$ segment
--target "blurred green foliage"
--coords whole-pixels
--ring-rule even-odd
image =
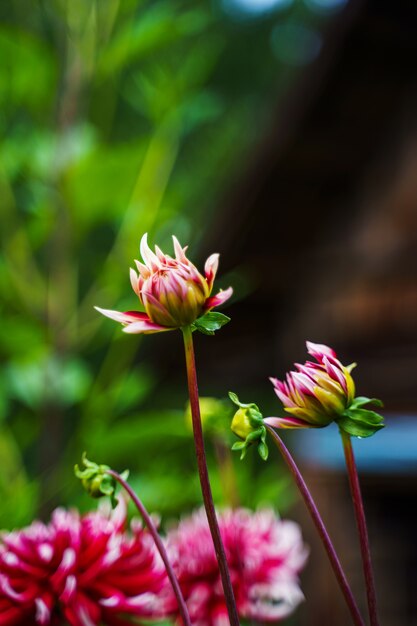
[[[187,0],[11,0],[0,5],[0,193],[1,227],[0,285],[1,301],[0,352],[2,359],[0,383],[0,528],[28,523],[35,514],[46,515],[56,503],[88,505],[71,470],[83,450],[118,469],[131,468],[133,483],[150,509],[173,515],[200,502],[193,448],[182,407],[172,407],[166,397],[165,408],[149,410],[151,394],[160,389],[157,372],[151,370],[142,357],[142,338],[123,336],[118,326],[106,322],[93,311],[93,304],[123,309],[135,306],[128,279],[128,268],[138,253],[139,238],[146,230],[163,248],[173,231],[181,241],[193,241],[193,253],[216,215],[215,206],[226,184],[233,180],[266,123],[268,112],[294,70],[275,60],[268,43],[274,21],[232,22],[214,2]],[[276,471],[269,465],[253,478],[255,458],[244,464],[228,458],[224,441],[217,434],[209,452],[213,461],[214,493],[220,503],[228,500],[215,458],[221,453],[231,473],[238,464],[239,501],[251,505],[271,499],[284,505],[292,497],[285,478],[277,480]]]

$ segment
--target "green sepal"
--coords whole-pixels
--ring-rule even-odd
[[[195,322],[191,325],[192,331],[196,330],[204,334],[209,335],[214,335],[216,331],[229,322],[231,318],[221,313],[217,312],[208,312],[203,316],[195,320]]]
[[[258,444],[258,452],[262,460],[266,461],[268,457],[269,453],[268,447],[266,443],[262,441]]]
[[[353,409],[360,408],[366,405],[367,404],[372,404],[378,407],[382,407],[384,406],[382,401],[376,398],[371,398],[363,397],[357,396],[359,397],[354,398],[352,402],[349,407],[349,409]]]
[[[252,420],[260,425],[263,425],[263,417],[257,405],[253,403],[242,403],[234,392],[228,392],[229,397],[233,403],[237,406],[242,409],[248,409],[251,419]]]
[[[371,399],[364,397],[359,397],[354,399],[351,404],[336,421],[339,427],[346,432],[351,435],[359,437],[367,437],[371,436],[384,427],[384,417],[374,411],[362,408],[365,404],[372,403],[378,405],[383,405],[380,401],[375,399]]]
[[[373,425],[383,425],[384,418],[379,414],[374,411],[360,408],[354,409],[349,408],[342,414],[356,421],[362,422],[366,424]]]
[[[267,432],[263,421],[263,417],[257,405],[253,403],[242,403],[234,392],[229,392],[229,396],[231,400],[239,409],[235,416],[239,415],[240,411],[244,411],[247,417],[245,418],[249,421],[249,425],[252,430],[247,434],[245,439],[235,442],[232,447],[232,451],[241,451],[240,459],[242,460],[246,455],[248,448],[252,445],[257,444],[257,449],[260,456],[263,460],[267,460],[269,451],[265,441]],[[239,433],[234,433],[239,435]]]
[[[385,426],[383,424],[371,426],[351,419],[347,417],[341,417],[337,422],[340,429],[343,430],[349,434],[356,437],[365,438],[369,437],[373,435],[379,430]]]
[[[244,441],[238,441],[233,444],[231,449],[232,451],[236,451],[241,450],[246,447],[246,442]]]

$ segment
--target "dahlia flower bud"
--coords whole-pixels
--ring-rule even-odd
[[[231,424],[231,428],[232,432],[242,439],[246,441],[247,436],[254,431],[254,427],[252,423],[249,410],[240,408],[236,412],[234,416]]]
[[[337,359],[335,351],[324,345],[307,342],[308,353],[314,357],[317,362],[307,361],[304,365],[295,364],[297,371],[293,371],[287,374],[286,381],[281,381],[275,378],[270,379],[273,384],[277,395],[283,404],[285,411],[291,415],[280,418],[271,417],[264,420],[270,425],[285,428],[317,428],[326,426],[335,421],[341,429],[352,435],[366,437],[373,434],[384,426],[382,417],[373,411],[363,408],[367,403],[372,403],[378,406],[383,406],[379,400],[365,397],[355,397],[355,384],[350,373],[356,364],[345,366]]]
[[[232,294],[232,288],[218,292],[215,296],[211,295],[215,276],[217,271],[219,255],[214,253],[206,261],[203,276],[185,255],[187,247],[183,248],[173,235],[175,258],[165,254],[156,246],[154,253],[147,244],[147,233],[141,239],[140,250],[143,262],[135,261],[137,270],[130,269],[130,277],[132,288],[145,309],[145,313],[136,311],[120,312],[94,307],[102,314],[123,324],[126,333],[151,333],[167,331],[195,324],[197,329],[212,334],[230,319],[220,314],[212,314],[208,319],[204,318],[213,308],[225,302]]]
[[[229,397],[235,405],[239,407],[232,420],[231,427],[232,432],[238,436],[242,441],[237,442],[232,446],[232,450],[241,450],[241,460],[245,457],[248,447],[255,443],[257,444],[257,449],[259,454],[263,460],[267,460],[268,456],[268,448],[266,442],[266,429],[263,422],[263,417],[257,405],[253,403],[245,404],[240,402],[236,394],[229,392]]]

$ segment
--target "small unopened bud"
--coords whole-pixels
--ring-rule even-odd
[[[89,495],[94,498],[99,498],[105,496],[109,496],[113,507],[115,507],[117,503],[115,493],[117,484],[115,478],[109,473],[110,467],[106,465],[99,465],[87,459],[85,451],[82,456],[82,463],[85,467],[81,470],[77,463],[74,468],[76,477],[80,479],[84,488]]]
[[[82,485],[86,491],[91,497],[96,498],[100,498],[107,494],[105,494],[102,489],[103,485],[103,480],[105,479],[106,475],[97,474],[99,475],[93,476],[90,478],[85,478],[81,479]]]
[[[242,440],[237,442],[232,446],[232,450],[241,450],[241,460],[245,457],[248,447],[256,442],[258,452],[263,460],[266,460],[268,456],[268,448],[265,441],[266,437],[266,428],[264,424],[263,417],[257,405],[253,403],[245,404],[240,402],[236,394],[229,392],[229,396],[233,403],[239,407],[234,416],[231,425],[231,430]]]
[[[232,432],[242,439],[245,440],[250,433],[254,431],[254,427],[251,419],[249,410],[241,408],[236,411],[231,424],[231,428]]]

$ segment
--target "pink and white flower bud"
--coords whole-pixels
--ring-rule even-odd
[[[355,384],[350,373],[355,364],[345,366],[337,359],[335,351],[324,345],[307,342],[308,353],[314,357],[317,362],[307,361],[304,365],[295,364],[297,371],[287,372],[286,381],[281,381],[275,378],[270,379],[273,384],[277,395],[283,404],[285,410],[292,417],[278,418],[266,418],[265,421],[271,425],[286,428],[324,427],[339,417],[351,404],[355,395]]]
[[[227,300],[232,294],[231,287],[211,297],[215,275],[217,271],[219,255],[214,253],[205,262],[204,277],[185,255],[187,247],[183,248],[173,235],[175,258],[165,254],[156,246],[153,253],[147,242],[147,233],[141,239],[140,250],[143,262],[135,261],[137,269],[130,269],[130,278],[132,287],[146,311],[145,313],[135,311],[121,312],[96,308],[102,314],[125,325],[124,331],[128,333],[152,333],[166,331],[190,325],[201,316]]]

